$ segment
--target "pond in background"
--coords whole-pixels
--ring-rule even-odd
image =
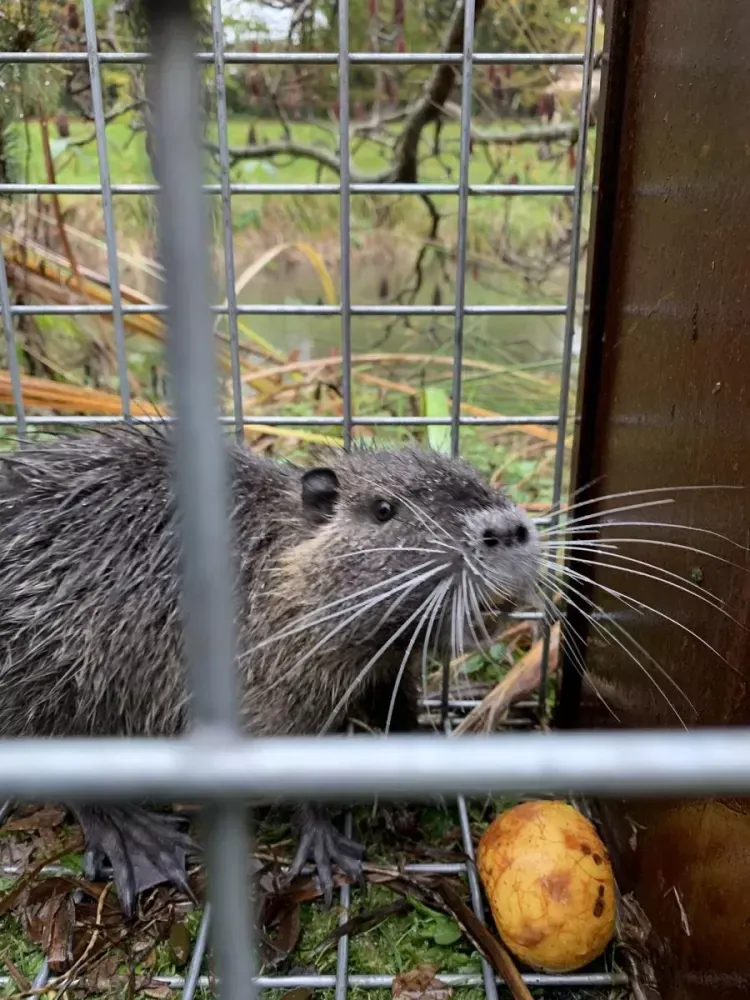
[[[565,317],[559,316],[467,316],[464,323],[464,358],[525,372],[520,385],[510,385],[507,377],[497,378],[490,372],[466,372],[465,399],[508,414],[548,412],[559,378]],[[354,355],[377,352],[393,355],[453,355],[454,316],[432,317],[400,317],[358,316],[352,317],[352,344]],[[281,314],[243,317],[243,321],[282,352],[296,351],[301,361],[341,352],[341,320],[339,316],[314,317]],[[240,304],[324,304],[319,280],[306,260],[277,260],[254,277],[241,293]],[[530,304],[563,304],[565,297],[565,273],[547,283],[544,298],[513,275],[467,273],[465,298],[467,305]],[[392,302],[396,290],[412,279],[411,260],[405,265],[352,266],[351,287],[353,305]],[[447,306],[455,302],[455,285],[434,271],[426,271],[416,303],[427,306],[436,300]],[[413,378],[414,368],[392,357],[382,375],[391,378]],[[531,381],[537,376],[550,388],[539,396]],[[442,381],[448,384],[450,372],[447,367]]]

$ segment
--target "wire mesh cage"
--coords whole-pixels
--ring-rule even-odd
[[[478,0],[457,2],[443,52],[352,52],[348,0],[337,3],[338,51],[235,50],[228,44],[221,0],[211,2],[211,50],[195,52],[195,30],[187,0],[147,3],[152,53],[104,48],[98,38],[94,0],[82,0],[86,50],[0,52],[0,64],[79,65],[88,69],[99,173],[99,183],[0,183],[0,195],[77,195],[101,199],[111,302],[99,304],[63,301],[33,304],[13,302],[4,257],[0,257],[0,297],[14,415],[0,418],[23,441],[40,429],[162,419],[134,408],[128,377],[128,322],[168,313],[170,361],[178,455],[177,484],[183,515],[188,653],[196,732],[184,741],[105,741],[93,756],[87,743],[7,743],[0,747],[0,792],[30,799],[188,796],[205,804],[208,898],[186,975],[158,980],[189,998],[209,983],[203,968],[211,934],[223,997],[248,996],[254,976],[250,922],[245,894],[248,845],[242,797],[319,795],[322,799],[441,793],[455,799],[462,846],[469,862],[414,864],[409,870],[466,875],[474,914],[484,920],[484,907],[473,858],[468,798],[491,789],[518,794],[747,791],[750,786],[750,748],[745,734],[505,734],[481,744],[425,737],[424,745],[394,738],[385,744],[358,738],[344,754],[339,739],[242,742],[237,733],[221,433],[216,418],[214,340],[205,333],[226,321],[232,408],[219,419],[242,441],[248,426],[339,429],[346,449],[360,428],[442,427],[450,433],[450,453],[458,456],[465,427],[540,427],[554,435],[550,520],[556,520],[565,491],[566,451],[579,303],[579,269],[586,213],[589,125],[598,9],[595,0],[587,4],[584,50],[577,52],[475,52]],[[283,65],[331,66],[337,75],[337,182],[276,183],[239,181],[233,176],[228,114],[228,74],[232,68]],[[472,182],[472,77],[478,66],[575,66],[581,73],[579,112],[570,134],[578,137],[571,184]],[[459,169],[456,181],[441,182],[389,176],[364,181],[352,171],[351,69],[364,65],[450,67],[460,79]],[[352,293],[352,198],[361,195],[451,196],[457,200],[454,303],[389,302],[355,304]],[[236,200],[245,196],[293,196],[302,194],[339,199],[340,291],[339,301],[315,304],[239,302],[233,219]],[[569,198],[572,210],[565,302],[473,305],[466,299],[471,199]],[[245,414],[240,326],[243,316],[327,318],[339,325],[341,415]],[[443,318],[452,328],[450,411],[444,415],[358,413],[353,392],[353,322],[362,317],[388,318]],[[112,316],[120,413],[30,416],[16,350],[16,325],[26,317],[59,317]],[[465,330],[470,317],[557,317],[563,322],[559,396],[555,412],[482,415],[463,406]],[[113,183],[101,67],[149,64],[153,86],[159,183]],[[143,303],[122,292],[115,199],[157,196],[165,277],[166,303]],[[338,939],[335,974],[264,975],[254,980],[258,988],[332,989],[341,1000],[353,989],[389,989],[392,974],[363,974],[352,968],[347,934]],[[196,108],[200,105],[199,72],[212,70],[216,108],[216,177],[205,183]],[[217,198],[225,302],[211,306],[207,223],[199,191]],[[605,971],[562,975],[528,974],[527,984],[568,989],[625,986],[623,974]],[[461,698],[446,683],[423,703],[445,729],[479,699]],[[440,977],[450,987],[478,987],[492,1000],[500,988],[491,964],[482,958],[481,971]],[[544,644],[537,721],[546,722],[550,623],[543,619]],[[356,889],[345,884],[339,895],[344,923]],[[32,987],[42,991],[50,974],[45,962]]]

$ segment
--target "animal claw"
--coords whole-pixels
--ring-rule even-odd
[[[362,881],[362,861],[364,854],[364,849],[361,845],[339,832],[328,819],[311,808],[307,808],[303,812],[298,849],[286,876],[287,884],[298,876],[306,862],[314,861],[326,909],[331,908],[333,895],[333,877],[332,866],[334,862],[344,874],[357,881]]]
[[[172,817],[151,813],[139,807],[76,807],[74,812],[83,831],[85,841],[84,870],[90,881],[100,881],[106,877],[105,860],[109,861],[118,898],[125,917],[129,919],[133,914],[137,897],[145,891],[160,884],[170,883],[194,902],[195,898],[187,879],[187,855],[197,852],[197,847],[189,836],[178,829]]]

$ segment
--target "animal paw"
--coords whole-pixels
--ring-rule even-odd
[[[189,836],[180,830],[175,817],[149,812],[139,807],[129,806],[111,807],[77,807],[73,810],[83,831],[85,841],[84,872],[91,881],[100,881],[105,877],[105,862],[109,860],[116,891],[123,912],[127,919],[133,915],[136,899],[143,892],[157,885],[170,883],[195,902],[194,896],[187,880],[187,855],[197,852],[197,847]]]
[[[338,831],[327,817],[309,806],[302,812],[298,850],[287,874],[287,882],[291,882],[301,871],[306,862],[310,861],[315,864],[321,889],[323,893],[325,908],[331,908],[333,894],[333,880],[332,865],[335,863],[343,873],[358,881],[362,880],[362,861],[364,854],[364,848]]]

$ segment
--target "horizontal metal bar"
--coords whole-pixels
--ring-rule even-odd
[[[338,52],[229,52],[224,54],[224,61],[227,65],[254,64],[284,64],[337,65],[339,60]],[[349,54],[349,59],[352,64],[427,65],[446,64],[459,65],[462,61],[462,53],[380,52],[354,52]],[[493,65],[583,65],[583,53],[504,53],[484,52],[474,54],[473,59],[476,64]],[[0,64],[66,64],[87,62],[87,54],[83,52],[51,52],[28,51],[24,52],[0,52]],[[101,63],[121,65],[128,64],[143,64],[151,61],[151,54],[144,52],[103,52],[98,55]],[[195,58],[202,63],[213,63],[216,55],[211,51],[195,52]]]
[[[423,799],[433,794],[535,793],[659,796],[750,794],[750,727],[685,731],[621,731],[512,733],[451,739],[439,735],[274,738],[236,739],[206,736],[189,739],[93,739],[4,740],[0,742],[0,797],[37,801],[41,799],[103,801],[155,798],[165,802],[185,798],[199,802],[282,798],[310,800],[370,799],[377,795]]]
[[[532,974],[522,974],[523,981],[530,987],[547,987],[574,988],[624,986],[628,984],[627,976],[622,973],[554,974]],[[258,989],[291,989],[298,988],[321,989],[333,989],[336,982],[336,975],[259,976],[254,981]],[[363,975],[349,974],[348,979],[349,986],[365,989],[391,988],[395,977],[388,975]],[[482,977],[477,974],[440,974],[436,977],[446,985],[454,987],[474,987],[482,985]],[[160,985],[176,990],[183,989],[185,981],[184,977],[155,977],[150,981],[155,985]],[[207,976],[200,976],[197,984],[200,989],[211,989],[214,984]],[[0,986],[13,985],[13,980],[6,976],[0,976]],[[505,985],[498,978],[497,983],[501,988]],[[78,981],[74,981],[69,987],[74,988]]]
[[[254,416],[244,416],[243,422],[245,426],[324,427],[328,428],[342,426],[343,417],[272,415],[260,415]],[[118,425],[126,422],[122,415],[90,415],[86,416],[40,416],[26,417],[28,426],[74,426]],[[395,427],[412,426],[450,426],[450,417],[394,416],[355,416],[352,422],[358,426],[391,426]],[[505,416],[479,417],[465,416],[461,418],[461,426],[555,426],[558,417],[552,415],[535,416]],[[155,424],[172,423],[172,417],[140,416],[136,414],[130,417],[132,423]],[[0,426],[11,426],[16,424],[15,416],[0,416]],[[220,422],[226,425],[234,424],[234,417],[221,417]]]
[[[463,863],[435,863],[407,864],[399,867],[400,871],[415,874],[429,874],[460,875],[466,872],[467,865]],[[74,869],[61,865],[53,865],[42,867],[40,874],[67,877],[74,877],[79,874]],[[0,875],[9,877],[22,875],[27,871],[27,867],[23,865],[0,865]],[[103,865],[102,874],[105,878],[111,876],[111,869]],[[311,873],[315,870],[308,866],[303,866],[301,874]]]
[[[378,316],[387,317],[410,316],[454,316],[456,310],[454,305],[382,305],[369,304],[351,306],[352,316]],[[239,315],[302,316],[337,316],[341,314],[341,305],[269,304],[238,305],[237,311]],[[523,304],[465,306],[464,314],[474,316],[565,316],[566,306],[559,304],[535,305]],[[18,316],[91,315],[112,315],[113,306],[70,303],[63,305],[52,305],[40,304],[11,306],[11,313]],[[125,315],[164,315],[168,311],[165,304],[127,304],[122,307]],[[217,315],[228,315],[228,307],[214,305],[211,311]]]
[[[627,985],[627,976],[621,973],[600,973],[556,975],[529,973],[522,976],[525,983],[532,987],[568,987],[573,988],[605,986]],[[292,989],[297,985],[315,988],[330,988],[335,982],[335,976],[307,976],[260,977],[256,980],[260,988],[279,988]],[[385,988],[393,985],[394,976],[373,974],[371,975],[349,975],[348,980],[350,986],[364,988]],[[478,986],[482,984],[481,975],[463,974],[438,974],[438,980],[450,986]],[[503,986],[503,982],[497,979],[498,985]]]
[[[341,187],[336,183],[313,183],[305,184],[241,183],[230,183],[230,192],[234,195],[340,195]],[[445,183],[372,183],[351,183],[351,194],[374,195],[458,195],[458,185]],[[568,196],[574,193],[574,185],[492,184],[475,184],[469,186],[469,194],[476,196]],[[35,195],[39,194],[102,195],[101,185],[64,183],[55,184],[1,183],[0,195]],[[157,184],[142,183],[138,184],[112,184],[112,193],[116,195],[156,195],[160,189]],[[220,184],[206,184],[201,188],[205,194],[217,195],[222,194]]]
[[[462,698],[453,698],[448,700],[447,707],[452,710],[457,711],[471,710],[481,704],[481,699]],[[420,707],[428,711],[432,710],[436,712],[441,708],[442,701],[438,696],[420,699]],[[520,701],[513,704],[515,709],[534,709],[538,706],[536,701]],[[513,718],[507,719],[503,722],[504,726],[513,722]],[[523,620],[527,620],[524,615]],[[527,720],[519,720],[524,722]]]

